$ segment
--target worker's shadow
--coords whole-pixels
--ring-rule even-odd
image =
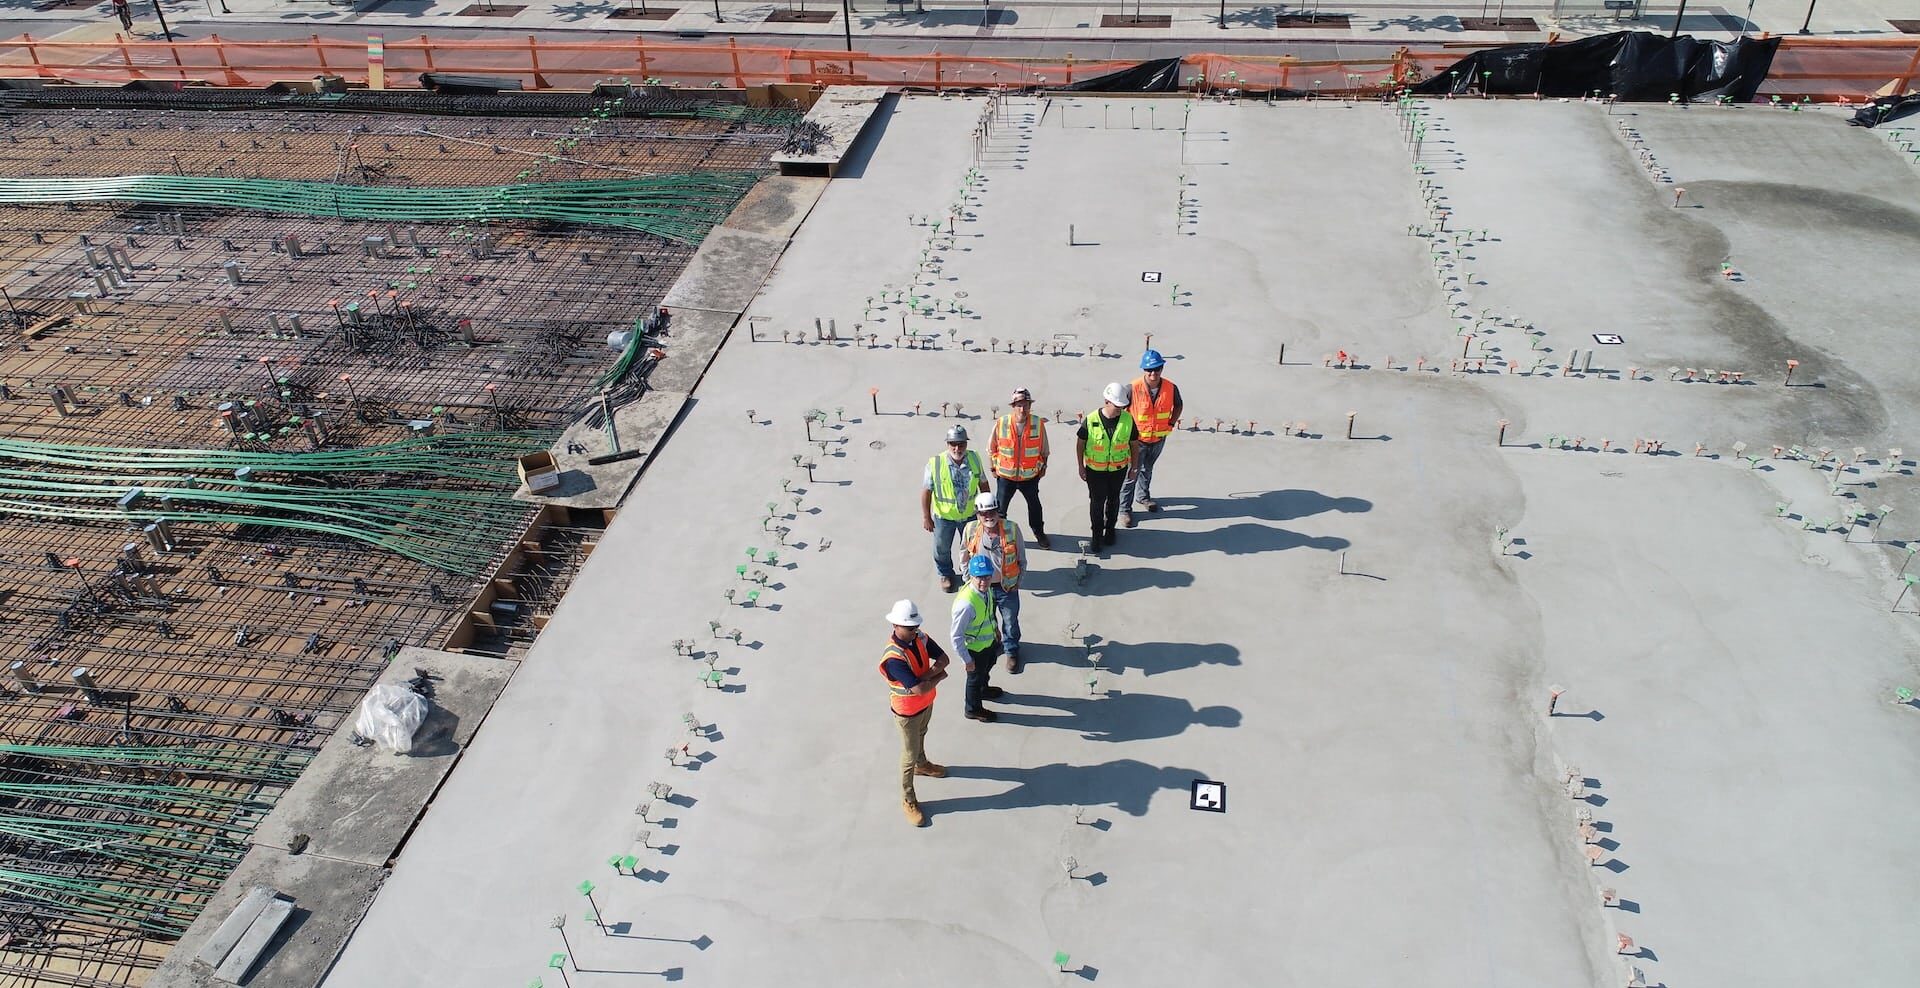
[[[1331,536],[1310,536],[1273,525],[1245,522],[1203,532],[1139,529],[1127,531],[1114,553],[1143,559],[1157,559],[1192,553],[1216,551],[1231,555],[1274,552],[1303,548],[1332,552],[1349,548],[1351,543],[1343,538]]]
[[[1155,588],[1184,588],[1194,585],[1192,573],[1147,567],[1112,566],[1111,560],[1090,559],[1086,580],[1079,582],[1075,580],[1075,566],[1070,562],[1063,567],[1047,570],[1030,570],[1023,576],[1021,590],[1037,597],[1071,596],[1108,596]]]
[[[1159,501],[1162,511],[1157,513],[1163,517],[1196,520],[1244,518],[1271,521],[1290,521],[1331,511],[1346,513],[1362,513],[1370,511],[1374,505],[1368,500],[1352,497],[1333,497],[1311,490],[1288,489],[1259,492],[1234,493],[1222,498],[1163,499]]]
[[[1006,781],[1018,784],[1000,793],[921,802],[930,814],[1052,806],[1109,806],[1133,816],[1144,816],[1154,795],[1161,789],[1186,790],[1194,779],[1204,777],[1202,773],[1180,768],[1154,766],[1128,758],[1085,767],[1056,763],[1029,768],[949,765],[949,777]]]
[[[1129,643],[1109,640],[1095,644],[1094,651],[1098,654],[1101,668],[1116,674],[1130,670],[1137,670],[1148,676],[1207,665],[1237,666],[1241,664],[1240,653],[1236,647],[1225,643],[1153,642]]]
[[[1086,741],[1125,742],[1170,737],[1181,734],[1190,726],[1237,728],[1243,718],[1239,710],[1225,706],[1212,706],[1196,709],[1186,698],[1115,690],[1097,696],[1063,697],[1007,692],[997,710],[1000,723],[1078,731]],[[1061,714],[1038,715],[1026,713],[1020,708],[1037,707],[1057,709]]]

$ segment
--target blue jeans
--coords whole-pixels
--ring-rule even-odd
[[[1139,501],[1151,500],[1151,485],[1154,466],[1164,447],[1165,439],[1161,441],[1141,444],[1137,469],[1131,473],[1123,484],[1121,494],[1121,507],[1124,512],[1131,513],[1133,505]]]
[[[933,520],[934,524],[933,539],[933,557],[936,570],[943,579],[950,580],[957,579],[952,559],[952,549],[958,535],[965,524],[965,520],[950,520],[935,516]]]
[[[1019,622],[1020,598],[1018,589],[1009,591],[996,584],[991,590],[1003,652],[1012,657],[1018,657],[1021,635]]]

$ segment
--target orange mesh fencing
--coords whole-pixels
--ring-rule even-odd
[[[602,82],[655,82],[693,88],[717,86],[737,88],[773,83],[899,85],[943,89],[986,87],[1021,88],[1066,85],[1130,66],[1133,61],[1056,58],[986,58],[938,54],[892,55],[725,44],[677,45],[614,41],[555,41],[529,35],[480,40],[442,40],[421,36],[384,38],[384,84],[390,88],[415,88],[423,71],[481,75],[517,80],[526,89],[583,89]],[[132,41],[120,36],[97,42],[41,41],[25,35],[0,44],[0,76],[108,83],[158,79],[245,87],[330,74],[361,85],[369,79],[369,50],[364,40],[309,35],[305,40],[235,41],[214,36],[196,41]],[[1374,58],[1325,60],[1198,53],[1184,57],[1182,88],[1196,91],[1377,93],[1439,74],[1478,45],[1424,51],[1402,49]],[[1839,99],[1907,91],[1920,76],[1920,39],[1787,39],[1781,45],[1761,95]]]

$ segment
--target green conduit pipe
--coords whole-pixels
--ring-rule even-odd
[[[17,178],[0,181],[0,205],[37,205],[98,201],[132,201],[146,204],[248,210],[353,219],[408,222],[459,222],[530,219],[638,229],[682,244],[697,244],[761,177],[755,171],[710,171],[615,180],[591,180],[480,187],[389,187],[226,177],[149,175],[94,178]]]

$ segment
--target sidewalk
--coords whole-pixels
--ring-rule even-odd
[[[1670,31],[1677,4],[1649,2],[1641,19],[1616,19],[1596,0],[1503,5],[1505,19],[1532,19],[1534,29],[1466,30],[1461,18],[1478,18],[1483,8],[1476,4],[1352,4],[1327,7],[1323,18],[1302,22],[1296,7],[1226,5],[1226,28],[1221,27],[1220,4],[1148,2],[1133,4],[1062,0],[991,4],[991,26],[982,27],[983,6],[954,0],[923,0],[927,11],[917,14],[911,4],[854,3],[853,37],[932,46],[946,43],[1036,46],[1044,42],[1184,43],[1190,46],[1274,42],[1439,46],[1449,44],[1485,45],[1544,40],[1549,32],[1575,37],[1626,29]],[[720,0],[718,21],[713,0],[648,0],[645,6],[663,19],[614,16],[640,7],[640,0],[517,0],[495,4],[493,16],[471,0],[361,0],[350,5],[310,0],[223,0],[230,13],[221,13],[222,0],[165,0],[166,17],[178,36],[193,37],[300,38],[309,34],[377,31],[390,35],[451,31],[646,33],[651,40],[732,38],[783,46],[840,47],[846,34],[837,1],[809,0],[794,5]],[[1751,23],[1722,7],[1690,3],[1681,30],[1702,38],[1731,39],[1741,31],[1797,34],[1807,12],[1798,0],[1769,0],[1756,6]],[[1901,0],[1825,0],[1813,11],[1813,33],[1854,37],[1902,37],[1888,18],[1920,17]],[[6,18],[14,31],[33,31],[35,21],[61,22],[52,33],[81,20],[90,36],[101,23],[117,26],[105,2],[84,9],[9,9]],[[138,19],[138,31],[159,35],[151,13]],[[1164,26],[1130,27],[1135,12]],[[831,18],[822,22],[794,20],[795,16]],[[1485,7],[1489,21],[1501,7]]]

